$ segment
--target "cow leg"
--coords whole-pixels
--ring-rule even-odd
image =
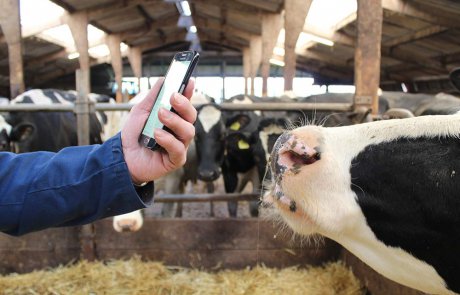
[[[182,202],[178,202],[177,205],[175,217],[177,218],[181,218],[182,217],[183,209],[183,204]]]
[[[237,191],[241,193],[246,186],[248,182],[251,182],[253,187],[252,192],[255,193],[261,193],[259,192],[260,186],[261,181],[260,183],[258,168],[254,167],[244,175],[241,180],[239,180]],[[249,201],[249,205],[250,215],[253,217],[257,217],[259,213],[259,201]]]
[[[181,189],[183,192],[183,183],[182,185],[183,177],[183,172],[184,174],[183,168],[179,168],[173,172],[165,176],[164,175],[165,181],[165,186],[164,190],[165,194],[176,194],[181,193]],[[177,215],[174,211],[176,204],[174,203],[164,203],[162,209],[161,215],[164,217],[173,217]],[[178,214],[182,214],[182,211]]]
[[[206,182],[207,193],[211,194],[214,193],[214,184],[211,180],[210,182]],[[210,216],[213,217],[215,216],[214,209],[214,203],[212,200],[210,203]]]
[[[234,193],[237,187],[238,183],[238,178],[236,173],[231,171],[225,171],[225,164],[222,169],[223,173],[224,183],[226,193]],[[237,215],[238,203],[237,201],[228,201],[227,206],[228,204],[228,210],[230,217],[236,217]]]

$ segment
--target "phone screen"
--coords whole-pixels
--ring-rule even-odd
[[[171,64],[156,101],[154,106],[148,118],[144,128],[142,134],[151,138],[155,137],[154,136],[154,130],[157,128],[163,128],[163,124],[159,121],[158,116],[158,110],[162,107],[168,110],[172,109],[171,108],[170,99],[174,92],[178,92],[180,88],[189,66],[192,60],[185,60],[181,61],[174,59]]]

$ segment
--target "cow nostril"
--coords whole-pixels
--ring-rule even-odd
[[[212,181],[216,180],[219,176],[219,173],[216,171],[210,170],[206,170],[204,171],[200,171],[198,174],[199,179],[205,181]]]
[[[312,155],[309,155],[305,153],[301,155],[291,150],[286,153],[289,155],[287,155],[290,161],[293,165],[293,166],[304,165],[309,165],[314,163],[318,160],[320,159],[320,155],[318,152]]]

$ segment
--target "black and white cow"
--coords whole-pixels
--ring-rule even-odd
[[[228,193],[241,192],[250,181],[253,187],[253,192],[259,192],[261,185],[260,176],[257,168],[254,150],[256,142],[259,117],[260,112],[222,111],[218,105],[214,104],[206,104],[199,108],[197,117],[195,142],[197,147],[198,169],[198,178],[206,182],[217,180],[222,174],[224,182],[225,190]],[[249,97],[241,96],[236,96],[226,101],[228,103],[239,103],[244,104],[253,103]],[[237,201],[232,201],[228,203],[229,215],[233,217],[237,216]],[[258,201],[250,202],[250,212],[252,216],[258,216]]]
[[[317,126],[304,126],[283,134],[276,143],[271,160],[271,166],[273,184],[271,192],[265,195],[265,202],[272,203],[283,220],[298,233],[303,235],[320,234],[335,240],[381,274],[404,285],[432,294],[449,294],[460,293],[460,261],[455,252],[460,246],[460,148],[460,115],[429,116],[373,122],[358,125],[329,128]]]
[[[197,179],[197,149],[194,141],[191,143],[187,151],[187,160],[183,167],[181,167],[159,179],[155,180],[155,190],[154,194],[164,193],[165,194],[183,194],[186,186],[188,182],[196,183]],[[136,232],[142,228],[144,219],[142,209],[125,214],[116,216],[113,219],[113,227],[116,232]],[[161,211],[161,217],[182,217],[182,203],[163,203]],[[206,104],[210,102],[209,98],[201,94],[195,92],[191,99],[192,104]],[[136,104],[143,100],[147,96],[148,92],[147,90],[136,95],[129,103]],[[127,112],[122,118],[118,127],[120,130],[126,120]]]
[[[48,151],[57,151],[65,147],[78,144],[77,134],[76,117],[73,112],[10,112],[5,119],[12,127],[8,136],[14,151],[19,153],[37,151],[41,150]],[[9,103],[14,104],[70,104],[76,101],[76,95],[74,92],[51,89],[34,89],[23,93]],[[96,115],[90,114],[90,144],[102,142],[101,135],[103,131],[102,123],[98,119]]]

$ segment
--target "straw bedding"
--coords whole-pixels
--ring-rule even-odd
[[[157,262],[143,262],[138,256],[126,261],[95,262],[91,263],[86,261],[79,262],[73,265],[63,266],[49,270],[36,271],[28,274],[12,274],[0,277],[0,294],[128,294],[265,294],[303,294],[313,295],[344,294],[349,295],[364,294],[362,285],[344,265],[339,262],[331,263],[322,267],[273,269],[262,266],[235,271],[227,270],[212,273],[179,267],[169,267]]]

